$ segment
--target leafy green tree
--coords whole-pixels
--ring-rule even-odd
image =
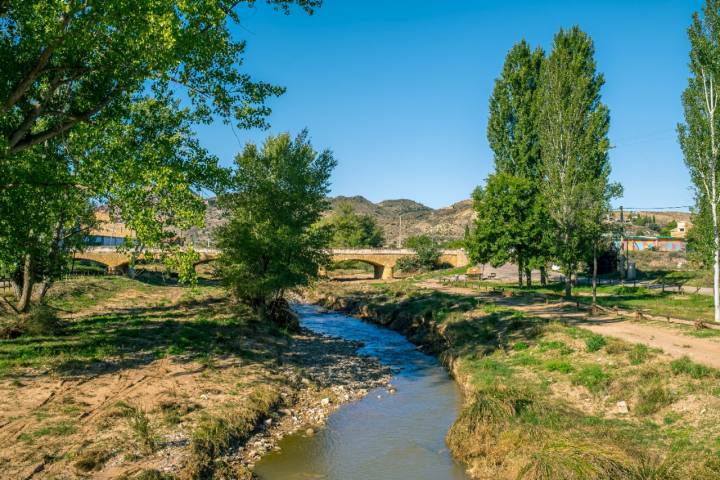
[[[506,173],[495,173],[489,177],[485,188],[477,188],[473,194],[474,208],[479,213],[470,241],[476,247],[470,249],[470,255],[474,262],[489,263],[496,267],[511,261],[518,265],[518,282],[522,287],[523,279],[523,272],[533,266],[531,262],[536,249],[534,243],[543,237],[543,205],[538,200],[536,187],[530,179]]]
[[[699,210],[707,213],[711,222],[711,227],[699,230],[696,234],[705,233],[711,237],[700,244],[712,243],[713,264],[714,318],[716,322],[720,322],[720,221],[718,217],[720,202],[720,115],[717,111],[720,88],[717,84],[720,80],[720,64],[717,60],[720,56],[720,2],[716,0],[706,0],[703,10],[703,18],[695,12],[688,34],[691,46],[690,57],[690,76],[687,87],[682,96],[685,118],[685,123],[678,126],[679,141],[692,179],[695,186]]]
[[[63,272],[72,253],[81,248],[88,230],[94,223],[93,209],[100,204],[105,205],[113,217],[135,231],[137,236],[125,247],[137,254],[149,250],[159,252],[164,258],[175,257],[174,262],[180,262],[180,256],[194,257],[190,248],[178,248],[176,237],[178,230],[202,223],[205,205],[198,193],[203,190],[221,191],[227,181],[227,172],[218,166],[217,159],[202,149],[194,138],[189,118],[169,99],[138,99],[131,105],[126,117],[108,123],[102,133],[92,126],[80,125],[61,140],[52,140],[16,156],[10,176],[17,182],[10,188],[0,189],[0,276],[8,276],[15,285],[18,312],[27,310],[34,286],[41,283],[40,298]]]
[[[537,130],[537,118],[538,110],[537,95],[541,68],[544,58],[544,52],[539,48],[533,51],[524,39],[512,47],[506,57],[500,77],[496,79],[494,89],[490,101],[487,138],[494,155],[496,171],[533,179],[539,176],[540,149]]]
[[[441,248],[432,238],[427,235],[415,235],[407,238],[404,242],[403,246],[415,251],[414,255],[400,258],[396,265],[397,270],[407,272],[431,271],[440,267],[440,258],[442,254]]]
[[[219,272],[224,283],[237,299],[254,309],[260,317],[286,325],[287,309],[277,307],[284,304],[284,294],[288,289],[307,284],[317,276],[319,267],[328,263],[327,247],[330,239],[329,228],[317,224],[322,214],[329,207],[326,198],[329,188],[329,179],[336,162],[329,151],[316,153],[308,141],[306,131],[293,139],[287,134],[268,138],[261,149],[250,143],[235,160],[236,167],[232,180],[232,191],[220,198],[220,203],[228,213],[229,222],[217,230],[217,243],[222,253],[218,260]]]
[[[328,227],[332,233],[332,237],[331,246],[339,248],[374,248],[382,246],[384,242],[383,231],[372,216],[368,215],[362,215],[355,213],[351,205],[347,202],[342,202],[339,206],[338,211],[325,218],[322,223]]]
[[[607,178],[610,172],[607,134],[609,126],[609,111],[601,101],[600,91],[605,79],[596,70],[593,41],[576,26],[569,30],[560,30],[555,36],[553,50],[543,65],[540,79],[538,132],[542,156],[541,170],[543,177],[541,192],[553,223],[554,240],[557,246],[556,257],[562,268],[566,279],[565,294],[571,297],[573,277],[584,254],[601,232],[601,214],[604,210],[609,186]]]
[[[121,1],[45,0],[41,2],[22,0],[2,0],[0,4],[0,118],[0,155],[12,155],[62,135],[82,123],[102,124],[106,120],[117,118],[136,95],[148,91],[187,95],[197,120],[208,122],[216,115],[241,127],[262,126],[270,109],[263,103],[267,97],[282,94],[282,88],[255,81],[239,70],[245,48],[245,41],[233,38],[230,27],[239,21],[239,5],[251,6],[255,0],[129,0]],[[286,12],[294,3],[309,12],[321,4],[321,0],[266,0],[270,4]]]
[[[495,173],[488,178],[485,188],[477,188],[473,196],[477,220],[469,246],[470,257],[476,262],[485,263],[489,262],[496,266],[512,261],[518,265],[518,280],[521,286],[524,272],[529,286],[531,279],[531,268],[540,268],[543,272],[549,256],[544,240],[547,215],[543,214],[544,204],[539,194],[540,172],[540,148],[538,140],[538,90],[541,68],[545,54],[540,48],[533,51],[525,41],[521,41],[508,52],[501,75],[496,81],[490,101],[490,112],[487,134],[489,143],[494,153]]]

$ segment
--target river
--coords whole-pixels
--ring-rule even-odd
[[[303,326],[321,334],[364,342],[364,346],[359,353],[376,357],[393,369],[394,375],[391,382],[398,392],[391,394],[384,388],[372,391],[360,401],[341,407],[328,418],[327,425],[315,435],[309,437],[299,433],[284,438],[279,444],[281,450],[269,453],[255,466],[255,473],[263,480],[296,480],[317,479],[340,480],[424,480],[467,479],[463,467],[451,459],[444,441],[448,429],[458,414],[461,406],[461,397],[459,389],[436,359],[421,352],[401,335],[393,331],[337,313],[321,313],[315,306],[299,305],[297,309]]]

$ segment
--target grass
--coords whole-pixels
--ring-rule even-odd
[[[692,361],[686,356],[684,356],[671,362],[670,364],[673,374],[678,375],[685,374],[695,379],[714,378],[718,378],[718,371],[704,365]]]
[[[64,436],[72,434],[77,431],[77,427],[73,422],[67,421],[63,421],[43,426],[31,432],[23,432],[18,438],[22,441],[31,444],[35,443],[35,441],[43,437],[50,436]]]
[[[283,401],[279,391],[269,388],[258,388],[241,404],[228,404],[222,413],[214,415],[204,415],[191,434],[190,445],[191,457],[183,472],[183,478],[225,478],[217,474],[216,470],[225,468],[215,460],[220,457],[235,443],[247,439],[271,410]]]
[[[589,337],[585,340],[586,348],[588,352],[596,352],[605,346],[607,342],[603,336],[595,334]]]
[[[670,363],[646,345],[635,345],[601,336],[582,328],[533,318],[503,306],[494,305],[497,295],[478,293],[477,298],[414,288],[409,282],[398,282],[355,292],[350,284],[343,287],[358,309],[365,304],[370,315],[397,328],[424,344],[428,349],[437,348],[431,327],[425,337],[420,326],[436,323],[445,343],[440,351],[454,359],[454,372],[468,389],[465,406],[446,438],[453,455],[469,464],[469,468],[480,478],[569,479],[613,478],[622,480],[720,478],[720,465],[712,462],[720,453],[713,416],[703,420],[700,412],[681,409],[682,401],[694,395],[717,395],[715,371],[683,359]],[[614,301],[623,296],[628,302],[647,301],[646,295],[656,296],[657,292],[628,288],[605,288],[603,293]],[[616,404],[622,400],[628,404],[629,412],[621,415]],[[331,295],[336,299],[344,293],[333,283]],[[517,299],[519,303],[538,301],[528,296]],[[404,320],[402,324],[392,323],[401,314]],[[536,294],[540,288],[520,293]]]
[[[610,374],[606,372],[602,366],[595,364],[590,364],[584,366],[572,376],[572,380],[573,384],[584,386],[593,393],[599,393],[607,388],[611,380]]]
[[[23,369],[46,368],[60,372],[73,372],[124,365],[145,363],[169,355],[186,355],[199,358],[204,356],[230,354],[250,358],[258,353],[244,350],[241,339],[255,328],[251,323],[252,315],[244,310],[232,310],[216,298],[223,292],[215,287],[198,287],[197,291],[175,306],[152,306],[113,313],[96,313],[65,324],[61,335],[35,334],[8,340],[0,340],[0,378]],[[82,282],[88,282],[88,290],[117,288],[116,295],[137,288],[158,292],[158,287],[149,287],[137,281],[119,280],[114,277],[105,278],[109,283],[103,286],[96,277],[73,279],[71,286],[60,289],[59,296],[69,312],[87,308],[84,293],[78,302],[69,302],[66,297],[78,298],[75,292],[80,291]],[[57,298],[53,297],[48,303],[57,303]]]
[[[126,419],[141,450],[145,454],[150,454],[156,451],[158,439],[151,425],[150,421],[145,411],[137,406],[131,405],[124,402],[119,402],[116,407],[120,416]]]
[[[675,398],[671,391],[659,383],[655,383],[640,390],[638,399],[635,408],[636,413],[640,415],[651,415],[657,412],[662,408],[673,403]]]

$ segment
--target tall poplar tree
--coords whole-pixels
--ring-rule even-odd
[[[497,266],[511,260],[518,265],[518,281],[522,286],[523,272],[530,285],[532,267],[544,268],[544,251],[542,247],[544,208],[538,193],[540,153],[537,131],[537,95],[539,78],[544,55],[541,49],[532,50],[524,40],[515,45],[507,54],[501,75],[497,78],[491,99],[487,135],[490,146],[494,153],[495,173],[489,176],[484,188],[478,188],[473,195],[475,209],[478,215],[469,250],[474,260],[484,263],[488,262]]]
[[[718,216],[718,208],[720,204],[720,167],[719,163],[720,147],[720,112],[717,111],[720,94],[720,25],[720,2],[716,0],[707,0],[703,9],[703,18],[695,12],[688,34],[691,46],[690,57],[690,77],[682,98],[685,116],[685,123],[678,126],[679,141],[683,152],[685,161],[696,189],[698,211],[705,212],[710,218],[703,230],[709,238],[704,243],[710,246],[713,268],[714,318],[716,322],[720,322],[720,232]]]
[[[539,137],[542,155],[541,169],[543,178],[542,191],[554,228],[557,260],[561,265],[566,279],[565,294],[570,298],[572,291],[572,281],[583,255],[602,232],[598,226],[608,199],[612,194],[608,178],[609,172],[608,147],[609,110],[601,101],[600,91],[605,79],[596,70],[593,41],[576,26],[568,30],[561,29],[555,36],[553,50],[544,63],[540,77],[539,102]]]

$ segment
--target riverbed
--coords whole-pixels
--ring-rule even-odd
[[[421,352],[401,335],[392,331],[342,314],[322,312],[314,306],[300,305],[297,309],[303,327],[324,335],[363,342],[360,354],[375,357],[393,369],[392,387],[373,390],[362,400],[342,407],[330,416],[325,427],[313,435],[308,435],[303,432],[286,437],[279,444],[280,450],[267,454],[255,467],[255,473],[263,480],[327,479],[332,480],[398,480],[402,479],[427,480],[466,479],[464,468],[450,457],[444,439],[448,429],[459,413],[461,405],[461,395],[459,389],[436,359]]]

